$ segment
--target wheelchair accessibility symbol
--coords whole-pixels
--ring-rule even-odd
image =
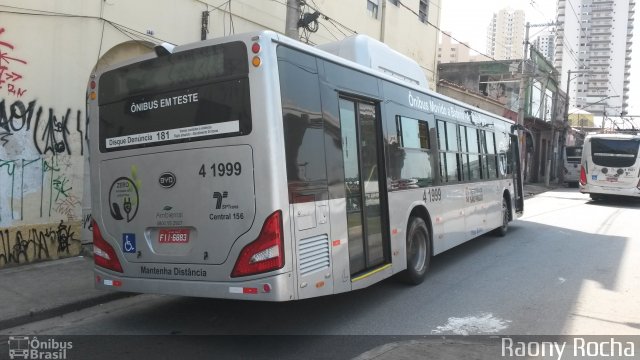
[[[135,234],[131,233],[123,233],[122,237],[123,245],[123,251],[126,253],[135,253],[136,251],[136,243]]]

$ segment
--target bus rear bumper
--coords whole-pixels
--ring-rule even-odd
[[[237,282],[222,282],[167,279],[139,278],[116,276],[99,268],[94,268],[94,280],[95,288],[101,290],[172,295],[195,297],[264,301],[277,302],[295,300],[291,273],[285,273],[259,279]]]
[[[580,193],[590,194],[605,195],[611,195],[622,196],[633,197],[640,198],[640,189],[635,187],[625,188],[619,188],[606,186],[590,185],[584,186],[580,185]]]

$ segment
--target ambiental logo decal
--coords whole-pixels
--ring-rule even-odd
[[[176,182],[176,175],[171,172],[165,172],[160,175],[159,179],[159,183],[161,187],[166,188],[170,188],[174,186]]]
[[[128,222],[132,221],[135,217],[137,213],[139,205],[139,193],[134,181],[126,177],[121,177],[116,179],[111,186],[109,193],[109,203],[111,216],[116,220],[126,220]]]

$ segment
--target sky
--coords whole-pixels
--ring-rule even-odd
[[[525,10],[526,20],[532,24],[542,24],[555,21],[557,0],[441,0],[441,19],[440,28],[444,31],[451,32],[453,37],[463,42],[467,42],[474,49],[484,53],[486,49],[486,30],[494,13],[506,7],[516,10]],[[640,115],[640,11],[636,5],[630,81],[630,94],[628,113],[632,115]],[[535,28],[531,27],[530,32],[530,40],[535,39],[535,34],[545,29],[541,27]],[[640,125],[640,118],[635,118],[635,124]]]

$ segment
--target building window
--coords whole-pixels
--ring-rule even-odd
[[[420,1],[419,6],[419,18],[421,22],[426,23],[428,22],[428,0],[418,0]]]
[[[372,18],[377,19],[378,17],[378,0],[367,0],[367,10],[369,14]]]

